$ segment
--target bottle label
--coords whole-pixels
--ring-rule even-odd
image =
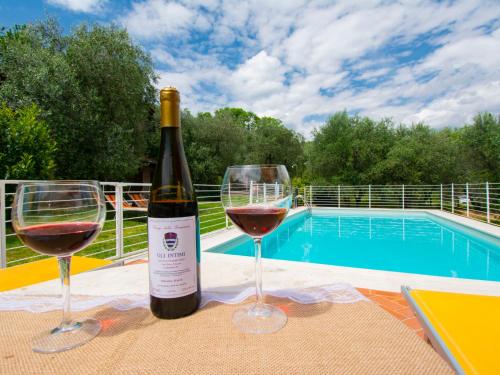
[[[197,291],[197,272],[196,241],[197,237],[196,230],[196,216],[189,217],[169,218],[148,218],[149,271],[150,287],[150,294],[158,298],[175,298],[185,296],[193,293]]]

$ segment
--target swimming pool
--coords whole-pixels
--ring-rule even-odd
[[[470,279],[500,281],[500,239],[425,212],[414,212],[408,213],[396,212],[342,211],[323,209],[313,209],[312,212],[303,212],[288,218],[277,230],[263,239],[263,258],[392,271]],[[246,235],[211,249],[209,251],[233,255],[253,256],[253,243]]]

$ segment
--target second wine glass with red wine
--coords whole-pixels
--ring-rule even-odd
[[[12,224],[16,233],[24,244],[35,251],[44,255],[57,256],[58,260],[63,292],[63,311],[62,320],[59,326],[36,337],[33,342],[33,351],[43,353],[51,353],[63,351],[79,346],[93,338],[100,332],[101,328],[99,321],[92,319],[73,321],[70,316],[70,267],[72,254],[86,247],[97,237],[101,230],[105,219],[106,208],[104,195],[98,181],[35,181],[19,183],[12,207]]]
[[[286,167],[282,165],[241,165],[227,168],[221,189],[221,199],[228,216],[234,224],[247,234],[253,238],[255,247],[256,303],[237,309],[233,315],[233,322],[242,332],[258,334],[275,332],[282,328],[287,322],[287,316],[282,310],[272,305],[264,303],[262,288],[262,280],[261,249],[263,237],[276,229],[286,217],[292,201],[292,192],[290,179]]]

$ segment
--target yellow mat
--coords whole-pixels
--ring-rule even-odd
[[[59,272],[57,264],[57,260],[54,256],[43,260],[28,263],[0,270],[0,292],[14,289],[57,278],[59,277]],[[73,256],[71,264],[71,274],[76,274],[111,264],[110,260],[91,258],[87,257]]]
[[[499,349],[500,327],[499,321],[500,313],[500,297],[463,294],[416,290],[411,290],[410,294],[426,316],[459,364],[467,374],[500,374],[500,360]]]

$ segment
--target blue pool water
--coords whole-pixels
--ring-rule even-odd
[[[263,257],[267,258],[361,268],[473,279],[500,281],[500,239],[462,226],[430,214],[420,213],[411,214],[361,213],[348,213],[331,210],[313,210],[313,213],[303,213],[289,218],[274,232],[263,239]],[[210,251],[235,255],[254,256],[253,242],[246,236],[220,246]]]

